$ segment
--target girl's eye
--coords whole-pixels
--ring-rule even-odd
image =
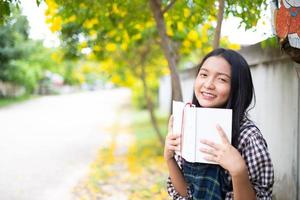
[[[203,77],[201,78],[206,77],[207,77],[207,74],[203,73],[198,74],[201,76],[199,77]]]
[[[225,83],[226,81],[227,83],[227,80],[223,78],[219,78],[220,81]]]

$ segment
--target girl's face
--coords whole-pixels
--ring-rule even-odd
[[[229,98],[231,86],[231,66],[223,57],[219,56],[212,56],[207,59],[203,64],[198,74],[194,84],[194,89],[195,95],[199,103],[203,107],[213,108],[224,107],[227,102]]]

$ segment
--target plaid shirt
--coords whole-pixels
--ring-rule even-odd
[[[263,137],[260,131],[254,124],[250,119],[244,118],[241,123],[238,150],[241,154],[247,165],[250,182],[251,182],[256,193],[257,199],[262,200],[272,200],[272,191],[274,180],[274,174],[272,162],[268,151],[266,142]],[[179,195],[172,184],[170,177],[168,177],[167,184],[167,190],[169,194],[173,200],[189,200],[193,198],[190,191],[188,187],[188,197],[183,197]],[[179,155],[175,154],[175,159],[179,167],[182,168],[181,160]],[[233,191],[226,193],[226,200],[233,200]],[[227,175],[230,182],[232,181],[231,177],[227,171],[225,171]]]

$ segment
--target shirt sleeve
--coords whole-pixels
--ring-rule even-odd
[[[249,134],[243,146],[242,151],[242,155],[247,165],[250,180],[255,190],[257,199],[262,200],[272,200],[272,190],[274,182],[274,172],[272,163],[269,152],[268,153],[267,145],[263,137],[260,132],[257,128],[252,128],[248,130],[250,134]]]
[[[191,200],[192,198],[191,192],[189,188],[187,188],[187,190],[188,196],[186,197],[181,196],[175,189],[175,187],[173,185],[170,177],[168,177],[167,182],[167,191],[170,196],[173,200]],[[175,154],[175,156],[174,156],[177,163],[180,169],[182,168],[181,158],[180,155]]]

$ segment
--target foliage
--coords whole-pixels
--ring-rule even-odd
[[[141,69],[143,66],[147,71],[146,76],[147,78],[146,83],[151,84],[151,94],[156,100],[156,94],[158,82],[160,76],[169,73],[167,69],[168,64],[162,53],[159,46],[160,40],[154,19],[149,8],[149,1],[124,1],[120,0],[112,1],[108,1],[104,0],[93,2],[85,0],[78,2],[79,1],[46,0],[48,7],[46,12],[47,20],[52,31],[59,33],[66,58],[76,59],[84,57],[90,57],[101,62],[101,71],[115,84],[130,87],[133,91],[134,102],[139,102],[138,107],[144,107],[146,101],[141,101],[143,95],[140,93],[143,89]],[[192,55],[196,59],[192,62],[198,62],[202,56],[212,50],[212,42],[215,29],[218,3],[216,0],[193,0],[177,1],[169,7],[168,6],[171,1],[166,1],[162,0],[162,8],[167,10],[163,15],[165,22],[167,35],[171,41],[171,47],[174,51],[177,63],[181,60]],[[231,16],[236,16],[242,18],[241,22],[247,29],[255,26],[260,16],[260,11],[266,8],[266,2],[261,0],[247,1],[240,2],[228,0],[225,5],[225,18]],[[237,49],[239,46],[230,44],[227,38],[221,38],[221,46]]]
[[[101,60],[110,56],[119,50],[126,52],[131,49],[141,45],[147,40],[154,41],[153,45],[157,45],[158,37],[155,23],[151,15],[147,1],[130,1],[126,2],[122,1],[99,1],[91,3],[87,1],[76,2],[72,1],[47,0],[48,9],[46,13],[51,27],[52,31],[60,33],[62,44],[67,50],[67,55],[74,58],[80,56],[83,49],[91,49],[96,57]],[[213,24],[215,20],[216,10],[214,1],[211,0],[204,3],[203,1],[186,1],[176,2],[168,12],[164,14],[168,36],[170,37],[174,44],[173,48],[177,49],[179,55],[186,55],[197,49],[204,49],[203,55],[212,49],[209,46],[213,36],[214,29]],[[75,16],[75,10],[80,10],[78,11]],[[134,9],[136,12],[129,12]]]
[[[31,99],[29,98],[33,98],[33,97],[28,95],[24,95],[24,96],[15,97],[5,98],[0,98],[0,108],[3,107],[5,107],[16,103],[20,103],[24,101]]]
[[[29,40],[28,39],[28,23],[27,19],[23,16],[16,14],[17,16],[15,18],[11,17],[8,19],[8,23],[5,25],[1,27],[0,32],[0,62],[1,60],[0,69],[0,80],[7,81],[9,78],[7,72],[11,60],[16,60],[26,56],[26,52],[23,48],[18,45],[18,43]]]
[[[140,109],[146,109],[147,107],[147,103],[144,94],[144,89],[140,80],[137,80],[133,87],[132,88],[132,103],[135,108]],[[159,85],[158,79],[154,79],[149,86],[148,93],[149,91],[149,96],[151,97],[152,103],[156,106],[158,105],[158,101],[157,96],[159,87],[158,83]]]
[[[63,59],[63,52],[59,49],[52,49],[44,47],[41,41],[32,40],[28,38],[28,34],[29,26],[26,17],[20,15],[20,11],[18,9],[14,9],[10,16],[6,19],[6,23],[1,26],[0,33],[0,62],[1,60],[0,69],[0,80],[7,82],[11,82],[20,85],[25,86],[27,93],[31,93],[37,88],[39,83],[45,76],[46,71],[63,75],[67,83],[72,84],[79,84],[87,79],[82,80],[81,77],[85,77],[81,73],[76,71],[79,67],[73,62]],[[88,79],[91,82],[92,77]]]
[[[18,52],[18,56],[12,56],[12,54],[7,56],[7,63],[3,62],[1,66],[1,71],[0,75],[2,80],[12,82],[25,87],[28,93],[32,93],[37,87],[39,82],[44,76],[45,71],[50,71],[58,73],[62,73],[61,69],[51,57],[53,50],[45,48],[40,41],[27,40],[23,41],[17,41],[16,47],[12,47],[10,52]],[[7,50],[10,47],[6,47]]]
[[[264,49],[268,47],[271,47],[280,48],[279,42],[277,37],[273,36],[274,37],[271,37],[261,42],[261,47]]]
[[[23,16],[19,14],[17,10],[14,10],[14,15],[9,18],[6,24],[1,27],[0,32],[0,62],[1,60],[0,69],[0,80],[5,81],[9,81],[20,85],[24,85],[28,91],[32,91],[37,80],[36,79],[39,73],[38,69],[28,70],[30,68],[29,63],[25,64],[22,60],[29,59],[32,51],[34,51],[34,47],[38,44],[29,41],[28,36],[28,28],[29,28],[27,19]]]
[[[0,25],[4,23],[11,14],[13,12],[13,8],[12,7],[20,8],[19,7],[19,6],[21,3],[21,1],[19,0],[0,0]],[[36,4],[38,5],[40,4],[42,0],[36,0]]]
[[[245,26],[245,29],[249,29],[254,27],[256,26],[258,21],[261,17],[261,13],[262,11],[267,9],[267,4],[268,2],[264,0],[246,0],[242,1],[230,0],[226,0],[225,3],[225,17],[232,16],[238,17],[242,20],[240,24]]]
[[[117,65],[119,69],[129,65],[123,65],[122,61],[116,59],[116,54],[123,54],[122,58],[126,63],[126,58],[131,57],[126,54],[139,46],[147,45],[147,41],[152,41],[152,45],[158,45],[159,39],[148,1],[108,1],[104,0],[95,2],[85,0],[81,1],[44,0],[48,6],[46,13],[48,22],[52,31],[60,33],[62,47],[65,51],[63,55],[68,59],[75,59],[87,56],[93,57],[98,60],[105,60],[112,57]],[[182,56],[188,56],[196,51],[199,57],[211,50],[211,43],[214,32],[214,26],[216,19],[218,3],[216,0],[188,0],[184,1],[177,1],[169,7],[170,1],[161,1],[162,7],[166,11],[163,16],[166,23],[167,34],[172,42],[171,44],[179,62]],[[239,2],[238,7],[236,1],[232,0],[227,0],[225,7],[225,18],[232,15],[242,18],[242,21],[247,29],[255,25],[260,16],[261,9],[256,8],[266,9],[266,2],[260,0]],[[124,80],[124,75],[133,74],[131,80],[140,78],[140,74],[137,76],[131,68],[131,70],[120,70],[111,77],[115,81]],[[10,14],[9,4],[19,4],[19,0],[2,0],[6,6],[1,9]],[[66,77],[67,82],[73,83],[71,70],[74,68],[67,64]],[[222,43],[224,47],[229,46],[225,39]],[[146,59],[155,59],[156,57],[149,57]],[[134,68],[142,64],[137,63]],[[160,73],[156,75],[159,76],[164,73]],[[41,1],[37,0],[37,5]],[[144,65],[149,67],[149,63]],[[135,84],[134,88],[138,88]]]
[[[115,55],[121,53],[126,55],[122,57],[125,61],[131,51],[142,45],[148,45],[150,40],[153,46],[159,46],[159,40],[154,20],[151,15],[147,1],[98,1],[92,3],[88,1],[81,1],[80,3],[72,1],[46,0],[48,7],[46,12],[47,20],[50,25],[52,31],[60,33],[62,44],[65,48],[67,57],[76,58],[83,56],[88,49],[97,60],[105,60],[112,57],[115,59]],[[203,50],[202,55],[211,50],[210,45],[212,38],[214,28],[212,25],[215,18],[215,6],[212,0],[205,3],[201,1],[183,1],[181,2],[176,2],[172,8],[165,15],[168,35],[172,40],[180,55],[187,55],[196,49]],[[155,51],[161,51],[156,47],[154,47]],[[209,6],[209,9],[202,8]],[[117,61],[116,64],[121,64]],[[208,17],[210,13],[212,16]]]
[[[74,1],[46,0],[48,7],[47,14],[49,22],[53,31],[61,33],[63,45],[70,47],[69,53],[73,53],[76,57],[80,52],[76,51],[76,43],[95,51],[97,57],[102,58],[114,52],[119,48],[126,51],[128,47],[135,46],[143,41],[157,37],[156,27],[149,8],[148,1],[99,1],[95,2],[83,1],[79,3]],[[211,41],[213,33],[217,12],[216,8],[217,0],[195,0],[193,1],[177,1],[172,6],[164,15],[168,35],[175,44],[175,48],[177,48],[183,53],[189,53],[188,48],[195,49],[210,46],[206,41]],[[255,26],[260,17],[261,10],[266,9],[266,2],[262,0],[248,1],[242,1],[237,7],[237,2],[233,0],[227,0],[225,8],[225,17],[234,16],[242,18],[241,24],[244,24],[246,29]],[[166,7],[169,1],[162,1],[163,7]],[[74,15],[76,10],[80,11]],[[257,9],[258,7],[263,9]]]

